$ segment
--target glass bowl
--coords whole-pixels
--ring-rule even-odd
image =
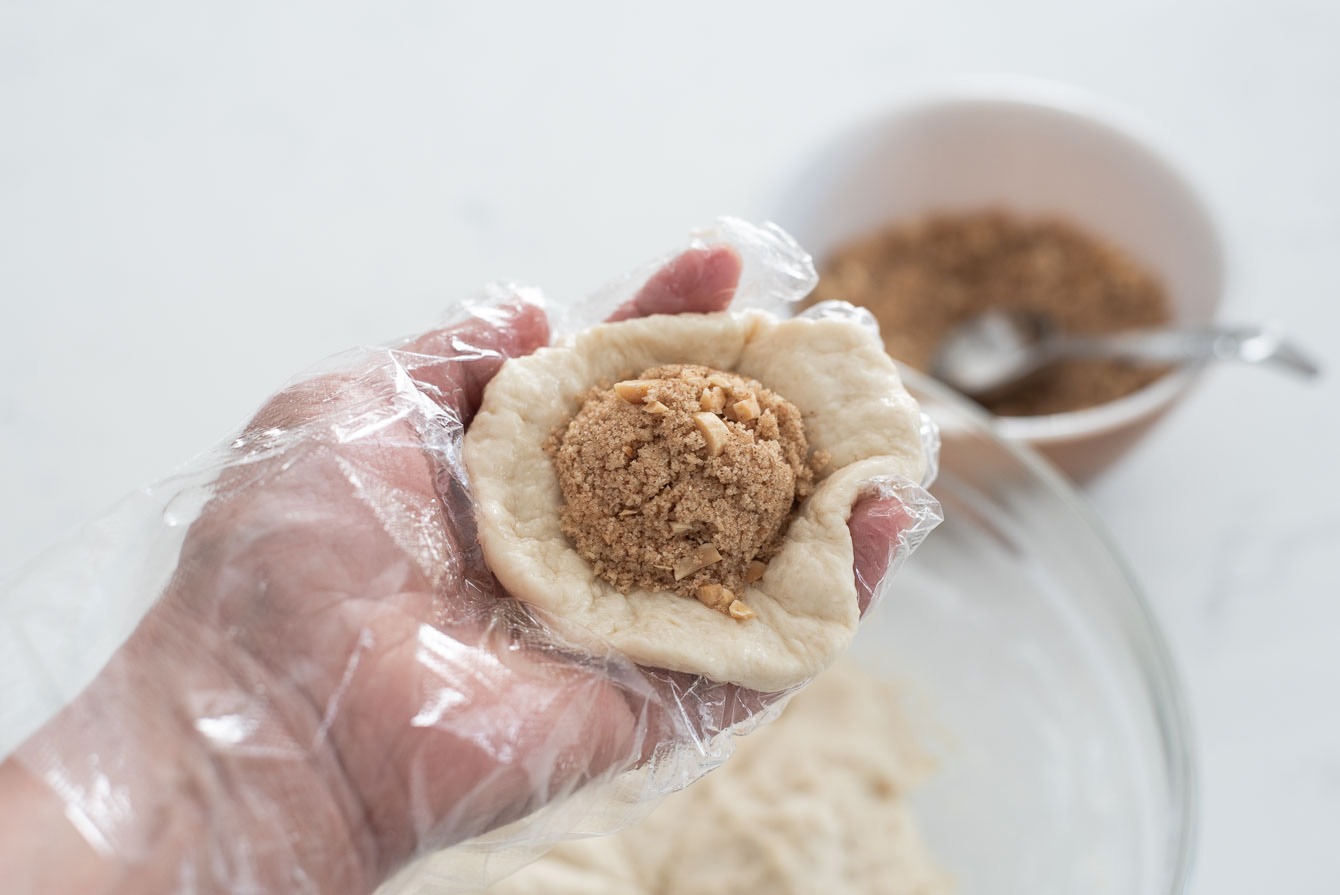
[[[941,473],[932,490],[944,505],[945,521],[900,572],[890,597],[873,613],[857,638],[854,653],[870,670],[904,684],[912,724],[922,731],[938,767],[913,799],[936,862],[955,877],[957,895],[1179,894],[1187,883],[1195,824],[1194,763],[1183,691],[1163,636],[1144,598],[1096,520],[1056,471],[1031,450],[998,438],[982,411],[922,375],[904,369],[905,383],[943,430]]]

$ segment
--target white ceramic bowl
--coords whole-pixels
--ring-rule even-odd
[[[1215,223],[1194,189],[1131,117],[1078,90],[1046,82],[995,78],[964,83],[905,103],[829,142],[784,191],[774,218],[819,260],[847,241],[889,223],[939,211],[964,211],[994,206],[1026,215],[1060,215],[1120,246],[1159,275],[1169,291],[1176,323],[1207,323],[1215,317],[1224,288],[1223,254]],[[998,417],[995,423],[1001,436],[1030,442],[1076,479],[1087,478],[1111,462],[1181,395],[1195,376],[1185,368],[1117,401],[1081,411],[1031,417]]]

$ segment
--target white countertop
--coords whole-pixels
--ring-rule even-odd
[[[970,70],[1050,76],[1088,88],[1143,114],[1210,198],[1229,243],[1232,270],[1227,317],[1281,320],[1321,356],[1328,375],[1314,386],[1242,369],[1215,369],[1170,419],[1086,493],[1130,561],[1163,621],[1189,686],[1201,759],[1201,831],[1193,893],[1340,891],[1340,588],[1331,562],[1340,550],[1340,357],[1333,346],[1340,331],[1340,6],[1309,0],[1169,4],[1147,0],[1095,6],[1038,0],[928,4],[673,4],[650,14],[635,4],[496,4],[348,3],[90,4],[54,0],[0,9],[0,496],[0,577],[66,530],[220,438],[289,375],[330,352],[431,326],[446,305],[494,277],[537,282],[555,295],[574,294],[676,243],[687,228],[727,212],[753,217],[767,212],[785,175],[826,136],[910,89]]]

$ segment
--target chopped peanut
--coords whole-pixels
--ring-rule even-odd
[[[669,409],[666,405],[659,401],[652,401],[644,405],[643,409],[648,413],[655,414],[662,414],[667,413]]]
[[[746,584],[751,584],[761,579],[766,571],[766,564],[758,560],[752,560],[746,568],[744,576],[744,580]]]
[[[638,404],[643,403],[648,398],[650,390],[654,383],[652,380],[626,380],[614,384],[614,391],[620,398],[629,403]]]
[[[708,566],[721,561],[722,556],[713,544],[705,544],[699,546],[693,553],[677,562],[674,569],[674,578],[678,581]]]
[[[737,599],[729,603],[728,613],[731,617],[742,621],[754,618],[756,614],[752,609],[741,601]]]
[[[692,530],[693,526],[687,523],[676,521],[672,521],[670,525],[672,533],[677,535],[686,533]]]
[[[694,422],[706,441],[708,455],[712,457],[719,456],[724,450],[730,438],[730,431],[725,422],[714,413],[706,412],[698,412],[693,415]]]
[[[726,613],[733,602],[737,602],[732,591],[720,584],[712,583],[701,585],[697,590],[697,599],[705,605],[717,611]]]
[[[723,412],[725,408],[725,395],[722,389],[715,387],[703,389],[699,404],[701,411],[719,414]]]
[[[759,417],[761,410],[758,400],[754,395],[748,394],[745,398],[732,405],[733,414],[736,420],[743,421],[753,420]]]

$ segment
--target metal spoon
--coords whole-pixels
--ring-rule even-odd
[[[1274,328],[1265,326],[1218,326],[1133,330],[1098,336],[1065,335],[1049,318],[1028,312],[989,310],[956,325],[941,343],[931,365],[931,375],[971,397],[984,398],[1003,393],[1052,362],[1065,359],[1118,359],[1148,365],[1202,363],[1214,360],[1229,360],[1253,364],[1272,365],[1309,378],[1321,372],[1318,365]]]

